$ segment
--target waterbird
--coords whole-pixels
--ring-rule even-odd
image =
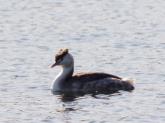
[[[129,79],[125,79],[118,76],[106,73],[100,72],[94,72],[88,73],[82,72],[84,73],[79,73],[73,74],[74,72],[74,59],[72,55],[67,48],[61,48],[55,55],[55,63],[53,63],[50,67],[52,68],[56,66],[61,66],[62,69],[60,73],[57,75],[52,83],[51,87],[51,91],[54,93],[55,92],[62,92],[81,93],[85,94],[94,93],[112,93],[117,92],[121,90],[127,91],[131,91],[135,89],[134,88],[133,80]]]

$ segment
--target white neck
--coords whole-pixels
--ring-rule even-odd
[[[68,66],[62,66],[62,68],[61,72],[57,75],[52,84],[51,89],[53,91],[60,91],[62,88],[63,84],[64,84],[66,79],[72,76],[74,70],[74,66],[72,65]]]

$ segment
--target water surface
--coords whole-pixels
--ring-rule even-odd
[[[58,123],[107,123],[111,122],[132,123],[163,123],[165,120],[165,95],[164,91],[165,83],[165,39],[165,1],[163,0],[142,0],[85,0],[81,1],[71,0],[42,0],[38,1],[32,0],[0,0],[0,54],[1,58],[0,71],[0,122],[5,123]],[[72,98],[66,99],[56,95],[52,95],[49,88],[54,76],[59,72],[60,68],[50,69],[48,67],[54,60],[54,54],[58,49],[65,47],[69,48],[75,59],[75,72],[85,71],[89,72],[100,71],[110,73],[124,77],[130,77],[136,80],[135,87],[137,88],[132,93],[126,92],[122,92],[111,95],[105,95],[101,94],[95,96],[87,95],[76,98]]]

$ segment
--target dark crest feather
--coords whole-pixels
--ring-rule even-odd
[[[64,48],[65,49],[60,49],[56,55],[55,54],[55,59],[56,63],[59,59],[63,58],[67,53],[68,55],[68,49]]]

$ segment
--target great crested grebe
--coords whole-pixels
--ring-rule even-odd
[[[62,71],[58,74],[52,84],[51,89],[52,92],[72,92],[77,93],[75,92],[86,93],[111,93],[116,92],[120,90],[130,91],[134,89],[134,88],[133,84],[131,80],[125,80],[120,77],[113,75],[105,73],[81,73],[73,75],[74,69],[74,61],[73,57],[68,51],[68,49],[60,49],[58,53],[55,56],[55,63],[51,65],[51,69],[52,68],[56,66],[60,66],[62,67]]]

